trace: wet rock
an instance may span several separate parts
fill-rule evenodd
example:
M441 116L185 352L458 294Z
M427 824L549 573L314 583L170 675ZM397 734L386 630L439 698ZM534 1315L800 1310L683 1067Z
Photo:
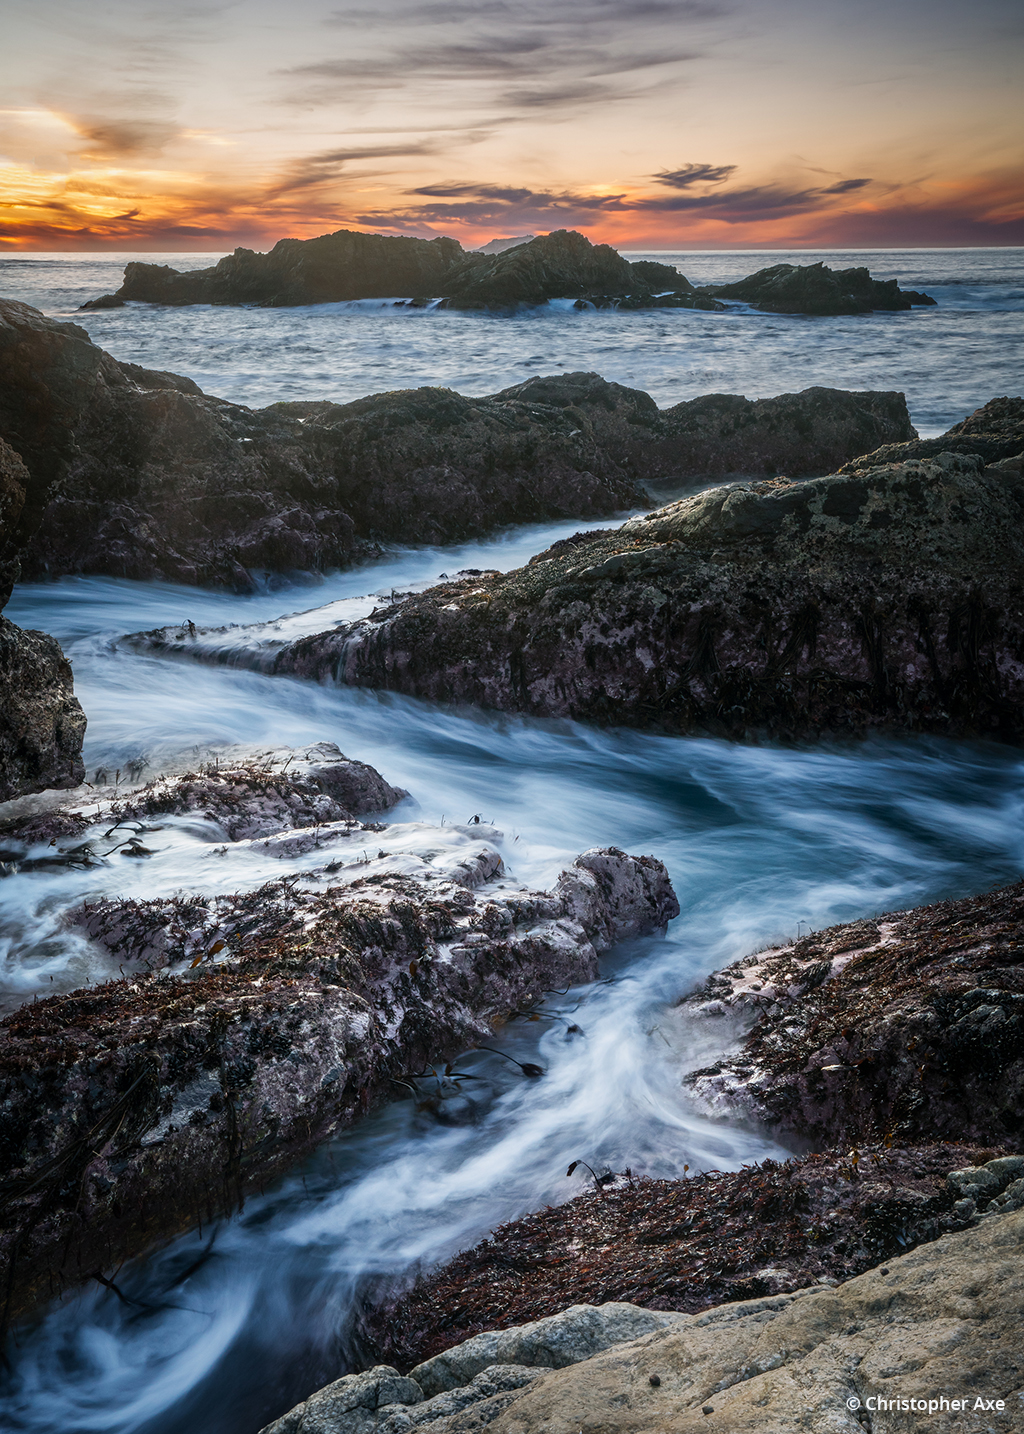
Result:
M334 743L323 742L303 749L269 751L256 762L218 764L202 772L159 779L110 807L110 818L122 821L194 813L219 824L231 842L268 836L293 829L340 821L391 808L409 794L392 786L371 766L345 757Z
M635 1307L693 1313L737 1299L778 1295L816 1284L844 1282L886 1260L970 1223L976 1206L964 1211L950 1167L992 1155L991 1149L934 1143L905 1146L879 1144L724 1171L701 1172L681 1180L645 1179L630 1174L497 1228L487 1239L424 1276L410 1289L380 1293L367 1317L362 1337L377 1356L421 1376L413 1366L446 1368L447 1351L491 1350L507 1334L518 1339L523 1321L527 1331L547 1329L551 1317L582 1300L611 1310Z
M630 263L608 245L592 245L584 236L572 231L561 230L493 255L471 254L445 278L443 306L462 309L512 309L521 305L533 305L559 298L586 298L591 295L626 295L639 286L642 295L649 298L651 289ZM677 286L686 287L683 279Z
M0 616L0 802L49 788L73 788L85 778L81 753L86 724L85 716L74 694L71 668L57 641L43 632L22 630Z
M348 625L290 643L275 659L275 673L398 691L440 702L472 702L488 708L668 730L744 737L765 733L784 738L886 730L925 731L1019 742L1024 734L1024 590L1024 476L989 474L976 456L940 456L799 483L783 480L718 487L628 522L619 529L539 555L515 572L442 584Z
M712 978L685 1006L697 1022L725 1009L747 1014L753 1029L729 1055L687 1079L706 1109L742 1113L827 1144L853 1145L888 1139L950 1139L1002 1143L1024 1132L1024 882L971 898L941 903L813 934L796 943L740 961ZM955 1174L950 1181L977 1202L1009 1184L1018 1167L997 1164L998 1170Z
M701 1434L718 1427L732 1434L781 1434L796 1427L852 1434L898 1419L900 1428L920 1434L948 1428L1014 1434L1024 1413L1019 1344L1019 1306L1024 1294L1024 1213L1018 1212L943 1238L837 1287L723 1305L564 1369L544 1374L524 1389L488 1426L492 1434L577 1434L580 1429L612 1434ZM461 1434L457 1416L424 1428L430 1434ZM879 1398L924 1401L915 1407L888 1412ZM928 1405L944 1397L949 1408Z
M412 1406L422 1403L423 1394L419 1386L388 1366L379 1366L364 1372L346 1376L323 1388L303 1403L266 1427L260 1434L375 1434L379 1427L377 1414L383 1407Z
M802 266L784 263L765 268L735 283L706 287L701 291L721 299L740 300L766 312L820 315L854 314L876 310L907 310L914 306L933 306L937 301L925 294L900 290L896 280L881 281L872 279L867 268L859 267L835 271L820 263Z
M141 1252L151 1242L233 1208L395 1087L471 1045L494 1040L492 1027L551 987L595 978L598 950L628 935L661 929L679 910L662 863L606 849L581 854L548 893L481 887L476 893L444 873L417 881L382 865L344 872L334 885L330 866L220 898L94 903L78 917L120 926L112 959L135 964L163 931L165 968L159 976L144 972L20 1008L0 1025L0 1101L3 1107L0 1236L9 1315L21 1314L65 1286Z
M1004 473L1011 478L1020 474L1024 458L1024 398L1003 396L993 399L937 438L887 443L874 451L867 451L847 463L842 471L851 473L887 463L931 458L943 453L976 455L993 468L995 474Z

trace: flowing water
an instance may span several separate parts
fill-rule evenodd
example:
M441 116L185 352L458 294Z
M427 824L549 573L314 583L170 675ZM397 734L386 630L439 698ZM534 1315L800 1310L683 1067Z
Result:
M96 578L20 587L5 612L15 623L52 632L65 644L89 723L85 753L89 774L146 760L153 771L238 744L266 747L331 740L411 792L393 820L462 823L476 813L505 832L502 854L515 884L548 885L577 851L610 843L666 861L683 910L666 935L609 953L602 983L548 999L553 1020L509 1025L502 1048L546 1067L544 1080L525 1082L495 1056L466 1056L489 1092L473 1127L421 1126L410 1101L397 1101L342 1136L236 1217L181 1239L116 1276L125 1300L93 1283L19 1334L0 1408L0 1428L44 1434L250 1434L352 1360L352 1316L374 1280L402 1279L482 1237L495 1224L579 1189L564 1173L571 1160L668 1176L785 1154L768 1133L704 1118L687 1099L680 1075L711 1058L725 1034L713 1029L698 1049L674 1016L674 1002L709 971L779 936L1014 880L1024 862L1024 760L1011 749L920 739L783 750L449 711L401 698L302 684L238 668L192 666L117 649L120 634L167 623L247 624L334 603L327 623L368 593L406 588L460 568L512 568L578 524L524 528L457 549L397 550L369 568L250 597ZM1006 354L985 337L1020 326L1023 291L1002 257L978 250L955 261L982 297L955 283L941 309L855 320L778 322L765 316L568 314L549 311L510 322L470 316L357 311L129 310L85 316L91 334L121 357L186 372L213 390L256 403L297 394L340 397L429 379L482 391L551 368L591 367L654 392L663 403L721 386L754 394L816 382L905 387L940 429L1009 384ZM106 976L110 963L62 926L61 914L86 896L234 890L282 870L258 854L217 858L219 832L199 821L171 820L151 840L156 857L82 872L25 872L0 883L0 995L8 1005ZM6 293L64 315L83 297L117 285L112 258L7 259ZM915 288L956 267L948 252L886 259ZM676 256L691 278L728 277L755 267L744 255ZM985 353L953 362L956 331ZM481 368L467 368L466 334L479 346ZM571 1041L560 1012L585 1031ZM919 355L913 375L904 364L908 347ZM318 618L300 617L291 626L316 629Z

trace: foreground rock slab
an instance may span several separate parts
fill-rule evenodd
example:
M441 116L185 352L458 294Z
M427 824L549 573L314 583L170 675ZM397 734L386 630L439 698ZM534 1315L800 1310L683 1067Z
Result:
M1024 1418L1024 1371L1019 1348L1019 1306L1024 1293L1024 1217L1024 1212L988 1217L975 1229L948 1235L841 1285L725 1304L696 1315L660 1314L627 1304L575 1305L552 1319L471 1340L404 1378L387 1365L330 1384L260 1432L267 1434L467 1434L487 1428L497 1434L677 1434L717 1428L733 1434L789 1434L808 1429L860 1434L865 1428L1012 1434ZM479 1369L483 1359L510 1353L521 1356L522 1364ZM438 1368L451 1392L426 1398Z
M315 853L325 832L326 864L215 898L181 897L91 902L69 917L132 971L128 977L22 1007L0 1024L0 1086L5 1174L0 1185L0 1236L8 1318L23 1314L51 1294L142 1252L151 1242L230 1209L412 1076L493 1035L494 1026L551 987L594 979L599 951L621 940L661 929L679 910L662 863L609 848L583 853L547 893L498 887L500 834L482 826L435 832L344 819L324 823L321 798L351 806L401 794L365 769L320 751L309 756L292 783L278 771L261 783L238 773L193 774L131 796L121 817L195 813L240 836L223 847L228 871L234 849L277 843L279 857ZM435 1118L463 1119L465 1102L454 1085L421 1104ZM281 831L298 802L313 826Z
M711 489L608 531L582 533L538 555L518 571L448 583L382 608L366 618L290 644L275 659L274 672L534 715L728 736L795 738L891 729L1020 741L1024 732L1024 474L987 467L981 457L943 453L932 459L880 465L797 484L784 479Z
M732 1054L688 1077L691 1088L708 1110L745 1115L806 1136L817 1143L847 1146L884 1140L946 1139L1001 1143L1024 1131L1024 881L977 896L891 914L814 933L793 944L745 958L715 975L683 1007L697 1022L743 1016L753 1027Z

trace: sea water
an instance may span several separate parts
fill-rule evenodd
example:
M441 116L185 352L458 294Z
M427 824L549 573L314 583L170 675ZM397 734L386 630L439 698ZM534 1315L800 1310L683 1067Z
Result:
M610 843L666 861L683 910L666 934L608 953L599 984L547 998L548 1021L511 1023L501 1034L502 1049L545 1066L544 1079L525 1083L510 1064L483 1053L464 1056L488 1093L477 1125L455 1129L422 1124L408 1100L398 1100L336 1139L237 1216L183 1238L116 1274L121 1298L93 1281L18 1334L0 1407L0 1429L67 1434L248 1434L357 1360L352 1321L361 1300L383 1280L403 1282L506 1220L580 1189L564 1172L571 1160L665 1177L785 1155L796 1146L735 1121L711 1121L687 1099L683 1073L711 1059L728 1035L715 1026L697 1046L676 1020L675 1003L713 969L764 944L819 926L974 891L1019 877L1024 859L1024 763L1017 751L922 738L797 747L749 746L448 710L408 699L270 678L256 671L170 662L116 646L122 633L169 623L251 624L298 612L290 626L315 631L318 607L419 584L460 568L511 568L579 524L521 527L457 549L395 549L371 567L252 597L91 577L18 588L5 613L15 622L54 633L65 645L88 721L87 773L145 760L153 772L241 744L265 747L330 740L411 792L393 819L460 823L477 814L499 828L510 882L547 887L579 850ZM938 309L852 320L766 320L766 316L578 314L550 309L512 320L338 306L317 310L123 310L82 316L96 339L121 357L190 374L213 391L256 404L289 395L340 397L427 380L483 392L532 373L586 367L651 390L662 404L716 387L755 394L815 382L912 388L899 363L918 338L918 406L940 429L1010 384L1005 348L990 354L985 335L1019 333L1022 300L1002 254L945 252L872 261L872 271L927 290L942 269L953 297ZM0 883L0 996L7 1006L110 975L110 959L67 930L61 916L85 897L219 891L216 830L172 819L148 840L156 856L82 872L25 872ZM67 318L84 296L117 286L113 259L19 258L19 288L4 291ZM690 278L735 277L767 257L675 255ZM231 890L281 873L256 852L231 866ZM956 363L945 346L956 316L984 354ZM467 364L466 335L478 346L480 373ZM955 378L964 400L954 404L944 383Z

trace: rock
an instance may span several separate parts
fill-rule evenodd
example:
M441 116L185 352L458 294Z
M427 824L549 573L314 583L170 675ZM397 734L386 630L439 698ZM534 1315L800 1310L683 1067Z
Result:
M411 1379L402 1379L388 1366L378 1366L361 1375L349 1375L324 1388L261 1430L259 1434L403 1434L486 1402L491 1419L511 1402L512 1394L538 1378L538 1369L511 1365L492 1365L461 1387L425 1400L420 1385Z
M493 241L478 252L466 253L455 240L382 237L343 230L311 240L282 239L267 255L240 248L209 269L181 272L164 265L136 262L127 265L121 290L83 304L82 309L107 309L132 301L175 305L210 304L300 305L368 298L441 299L444 306L464 309L485 308L506 309L543 303L549 299L632 295L638 308L651 298L654 285L690 294L698 307L720 307L710 299L702 301L682 275L669 266L643 261L632 265L607 245L594 245L575 231L559 230L545 236Z
M820 470L880 444L913 436L902 396L816 390L752 404L734 397L699 401L660 413L650 396L586 374L535 380L478 400L434 387L376 395L343 405L312 401L275 404L260 412L209 397L184 377L115 362L77 326L53 322L24 305L0 301L0 362L5 364L0 434L21 457L32 491L31 545L21 560L26 578L93 573L246 589L267 574L326 571L367 559L381 542L444 543L468 539L505 524L575 517L589 519L649 504L643 480L676 480L725 467L760 472L784 463L794 472Z
M372 766L345 757L334 743L323 742L304 749L271 751L255 762L217 765L202 772L159 779L110 808L110 817L125 821L194 812L218 824L232 843L323 823L336 822L391 808L409 794L390 785Z
M21 562L25 578L94 573L246 589L267 573L320 572L349 565L377 552L379 541L450 542L480 534L496 525L571 516L592 517L645 505L645 493L593 440L586 414L551 411L504 394L492 400L471 400L438 388L381 395L348 405L274 405L260 413L204 395L190 380L113 361L78 326L49 320L25 305L0 300L0 435L19 454L31 485L32 541Z
M965 1430L983 1434L1014 1434L1024 1416L1024 1388L1019 1343L1019 1310L1024 1294L1024 1211L985 1221L979 1228L952 1234L837 1287L723 1305L564 1369L545 1374L518 1393L487 1427L491 1434L688 1434L723 1428L731 1434L786 1434L798 1428L853 1434L894 1425L913 1434ZM462 1434L458 1415L422 1428L425 1434ZM914 1407L885 1411L887 1399L918 1400Z
M0 1023L0 1096L5 1114L0 1152L4 1166L1 1241L11 1316L21 1315L68 1284L139 1254L152 1242L239 1205L248 1191L265 1185L416 1072L493 1036L494 1026L553 986L595 979L599 949L628 935L661 929L679 910L662 863L606 849L582 853L548 893L485 886L476 895L440 861L418 878L404 874L401 860L360 850L355 859L239 891L231 878L232 847L225 846L226 896L90 903L70 918L102 933L113 963L132 967L127 977L24 1006ZM477 849L479 827L438 831L435 849ZM456 1084L418 1100L423 1116L446 1120L445 1098L459 1096ZM387 827L354 838L360 849L389 843Z
M868 451L848 462L842 471L851 473L887 463L931 458L943 453L976 455L997 472L1012 477L1019 474L1024 463L1024 399L1003 396L991 400L938 438L886 443L873 452Z
M267 255L240 248L209 269L180 272L165 265L136 262L128 264L120 291L89 303L82 308L108 308L116 302L133 301L177 305L200 304L253 304L263 306L292 306L374 297L428 297L439 294L449 270L466 257L457 241L447 238L428 240L405 237L387 237L342 230L310 240L282 239Z
M23 631L0 616L0 802L48 788L70 788L85 779L81 753L86 725L85 715L74 694L71 668L57 641L41 631Z
M1024 476L989 475L975 456L940 456L799 483L783 480L718 487L538 556L518 571L441 584L354 622L290 643L275 658L274 672L542 716L739 737L761 734L790 738L881 730L925 731L1019 742L1024 734L1024 673L1016 656L1024 647Z
M718 1007L756 1015L752 1030L735 1051L687 1079L707 1109L742 1113L825 1144L858 1145L894 1137L902 1140L947 1139L1000 1143L1024 1129L1024 967L1020 937L1024 915L1023 882L975 897L945 902L812 934L795 943L731 965L685 1003L697 1022ZM1012 1160L981 1171L956 1172L950 1186L977 1200L1006 1186L1023 1169Z
M925 294L900 290L896 280L881 281L872 279L867 268L859 267L835 272L821 262L804 266L783 263L760 270L735 283L705 287L702 291L716 298L742 301L767 312L824 315L852 314L878 310L906 310L919 305L935 306L936 300Z
M980 1166L974 1166L952 1171L947 1177L949 1187L956 1197L969 1197L975 1205L982 1205L1001 1195L1024 1174L1024 1156L1010 1156L993 1159Z
M387 1366L378 1366L363 1373L348 1375L323 1388L304 1402L263 1429L260 1434L374 1434L378 1429L378 1411L385 1406L421 1404L423 1392L411 1379L401 1377L396 1370Z
M727 1301L786 1293L817 1283L840 1283L910 1249L970 1223L976 1208L951 1182L950 1167L986 1159L992 1149L935 1143L904 1145L880 1143L724 1171L714 1170L675 1180L620 1175L569 1200L501 1226L486 1239L405 1288L379 1298L364 1320L363 1337L376 1356L403 1369L446 1361L448 1349L490 1348L502 1327L546 1319L573 1304L613 1301L655 1309L695 1313ZM1012 1184L985 1208L1011 1197Z
M480 1334L418 1365L409 1373L428 1397L469 1383L474 1377L496 1363L559 1369L578 1362L612 1345L676 1324L679 1316L639 1308L633 1304L612 1302L597 1306L577 1303L553 1316L530 1324Z

